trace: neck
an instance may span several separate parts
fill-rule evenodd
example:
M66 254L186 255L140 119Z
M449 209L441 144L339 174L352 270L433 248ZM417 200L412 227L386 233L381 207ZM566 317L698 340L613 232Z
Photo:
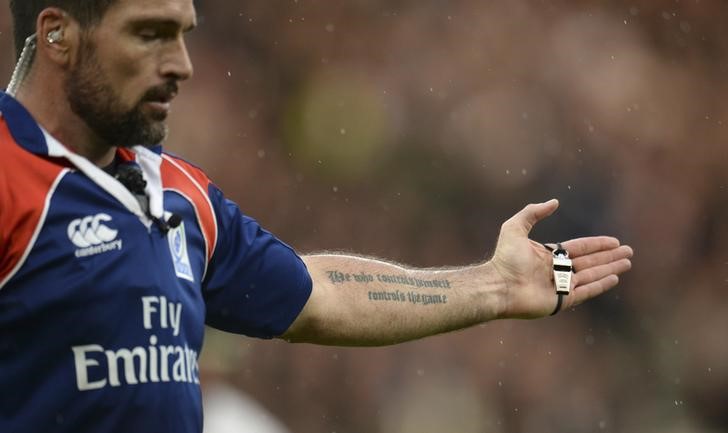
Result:
M89 128L85 121L73 112L65 94L63 79L52 74L44 74L39 71L43 68L33 67L18 91L16 98L31 114L37 122L53 136L71 150L89 160L99 167L103 167L112 163L117 148L103 140Z

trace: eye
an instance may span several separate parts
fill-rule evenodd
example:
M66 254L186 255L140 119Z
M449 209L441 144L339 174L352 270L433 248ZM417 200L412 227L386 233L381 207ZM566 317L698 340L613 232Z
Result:
M148 28L147 29L143 29L141 30L137 33L138 37L144 41L149 42L153 41L159 38L160 36L159 32L154 29Z
M151 19L133 23L131 26L131 33L140 40L145 43L149 43L161 41L166 41L175 39L179 34L181 29L177 22L166 20Z

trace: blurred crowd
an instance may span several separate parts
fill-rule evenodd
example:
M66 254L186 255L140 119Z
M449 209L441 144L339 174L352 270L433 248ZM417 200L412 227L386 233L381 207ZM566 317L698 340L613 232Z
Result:
M560 198L561 210L534 230L533 238L544 242L609 232L635 248L634 267L618 288L582 307L539 322L513 321L494 322L457 333L385 348L343 349L260 341L210 331L202 357L203 382L252 397L280 431L368 433L719 432L728 430L728 344L728 301L721 299L728 288L728 111L728 3L718 0L586 0L514 0L495 2L472 0L198 0L199 28L188 37L196 72L175 103L167 149L200 165L242 209L299 251L338 250L377 256L416 266L449 266L484 261L492 252L500 224L528 202ZM14 59L7 5L0 12L0 75L9 79Z

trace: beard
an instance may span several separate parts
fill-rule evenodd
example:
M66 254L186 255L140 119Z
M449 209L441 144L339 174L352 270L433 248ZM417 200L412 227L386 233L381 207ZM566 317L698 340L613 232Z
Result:
M71 72L65 84L66 92L72 111L82 119L97 136L110 146L129 147L140 145L148 147L161 143L168 135L168 127L164 121L167 115L157 116L145 115L142 109L145 102L157 100L178 90L176 83L172 82L149 89L131 109L126 108L101 67L92 44L82 40L79 60Z

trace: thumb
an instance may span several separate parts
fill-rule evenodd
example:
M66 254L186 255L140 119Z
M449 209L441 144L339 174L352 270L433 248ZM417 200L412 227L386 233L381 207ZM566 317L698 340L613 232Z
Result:
M521 234L527 236L536 224L540 221L553 214L559 206L559 202L556 198L543 203L530 204L525 207L506 222L512 230L516 230Z

